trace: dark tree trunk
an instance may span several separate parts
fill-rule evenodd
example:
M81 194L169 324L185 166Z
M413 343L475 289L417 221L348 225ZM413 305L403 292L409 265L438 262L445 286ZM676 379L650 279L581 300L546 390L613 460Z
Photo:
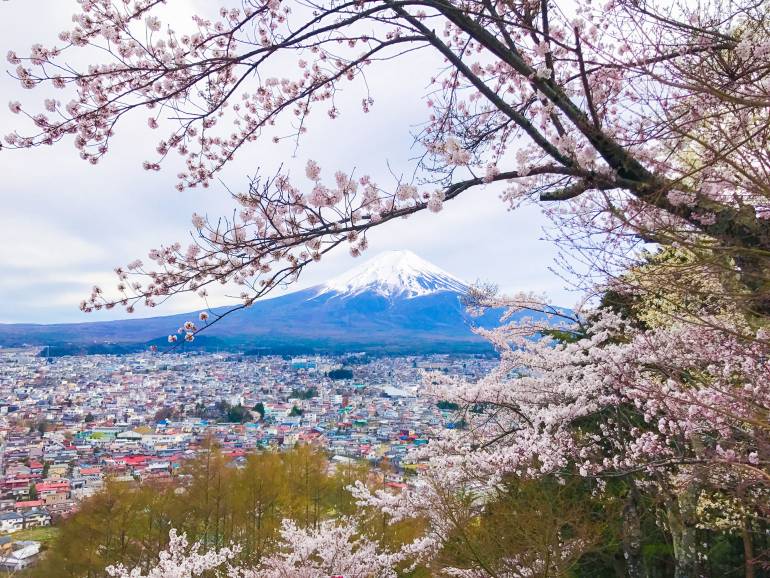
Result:
M754 552L750 521L746 518L744 518L742 526L742 536L744 552L745 568L745 578L756 578L756 571L754 561Z
M696 510L700 489L700 484L693 480L675 496L670 496L666 501L668 519L673 545L675 564L674 578L697 578L698 557L696 521Z
M636 487L633 483L627 497L623 510L622 537L623 552L626 568L626 575L630 578L644 578L645 574L642 553L642 538L641 523L639 513L639 495Z

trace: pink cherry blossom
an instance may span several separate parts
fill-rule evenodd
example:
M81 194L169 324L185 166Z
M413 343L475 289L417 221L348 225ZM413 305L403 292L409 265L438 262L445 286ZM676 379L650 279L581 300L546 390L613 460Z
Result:
M160 2L81 1L71 26L59 37L64 46L36 44L23 55L8 53L13 75L24 89L40 90L49 85L61 90L55 113L31 98L4 143L12 150L72 141L75 154L92 165L104 157L136 108L153 110L147 128L165 130L146 150L144 169L153 172L176 165L177 189L215 186L234 157L260 150L266 139L299 145L311 126L368 110L374 100L365 75L379 73L384 61L400 63L426 87L422 121L415 125L414 162L395 177L372 178L365 173L386 174L384 159L368 159L324 170L311 159L298 179L289 170L254 176L234 190L235 209L222 219L193 216L193 246L171 241L149 251L149 262L116 269L117 292L109 295L96 286L80 306L85 313L115 306L152 306L173 295L190 291L205 297L209 284L236 284L244 308L341 246L357 257L367 250L369 230L420 212L439 213L445 205L484 186L499 187L503 211L533 202L553 222L546 234L564 250L563 273L590 296L614 294L647 307L635 317L599 304L562 312L535 296L472 295L479 310L506 309L501 328L476 330L500 351L500 367L476 383L434 375L428 381L434 394L469 409L466 430L443 431L411 457L427 469L401 494L354 487L359 503L378 507L393 520L420 514L427 522L426 534L406 548L410 555L435 555L452 530L435 506L447 488L494 492L505 474L526 477L577 475L590 478L600 492L605 478L642 476L647 485L682 487L707 473L729 488L767 484L768 346L761 329L767 325L770 239L768 174L770 47L764 3L576 2L567 9L550 3L393 3L376 0L347 4L320 3L309 10L290 2L245 3L241 12L194 18L195 32L179 36L158 18ZM341 550L355 569L365 555L374 568L380 560L367 542L330 524L320 535L286 525L284 537L290 542L273 563L297 572L333 572L323 553ZM679 250L674 275L640 269L650 246ZM418 48L441 63L420 68L412 56ZM347 111L341 93L350 94L356 110ZM197 331L193 325L179 331L190 342ZM86 52L93 61L77 68Z

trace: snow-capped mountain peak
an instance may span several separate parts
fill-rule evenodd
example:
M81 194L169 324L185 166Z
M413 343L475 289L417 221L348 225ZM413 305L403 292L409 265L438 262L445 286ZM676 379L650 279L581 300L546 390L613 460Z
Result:
M354 295L366 292L372 292L387 297L399 296L409 298L445 291L463 293L467 291L468 285L451 274L424 260L410 250L384 252L323 284L318 294L335 293L342 295Z

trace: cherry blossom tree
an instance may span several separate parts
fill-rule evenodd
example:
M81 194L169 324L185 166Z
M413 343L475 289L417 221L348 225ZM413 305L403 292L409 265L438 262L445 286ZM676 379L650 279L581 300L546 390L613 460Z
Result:
M354 520L342 519L322 522L317 529L301 529L291 520L284 520L281 531L282 549L262 562L260 570L256 572L255 578L312 578L336 575L365 578L393 578L397 576L396 567L408 558L409 553L407 549L397 553L390 553L381 549L378 544L361 535L358 527Z
M191 578L202 575L211 571L225 570L224 575L231 571L231 576L237 576L241 571L229 565L238 552L237 547L203 551L200 544L190 545L185 535L179 535L173 528L169 533L169 544L166 550L160 552L158 564L145 573L141 568L128 569L121 565L111 566L106 569L108 575L117 578Z
M323 521L316 530L299 528L292 520L283 520L277 552L261 561L257 568L245 568L233 565L232 561L238 553L237 546L215 550L201 551L200 543L190 546L186 537L170 530L168 548L160 553L158 563L146 572L139 568L128 569L120 565L107 568L108 574L116 578L192 578L205 575L214 575L232 578L314 578L338 575L354 578L396 578L396 565L407 559L407 551L396 553L383 552L377 544L360 535L354 520Z
M544 203L572 244L584 246L588 237L603 256L624 254L639 239L713 248L752 291L751 308L764 311L765 260L770 241L767 178L768 45L766 16L761 2L713 0L698 4L612 0L602 3L381 0L342 2L223 1L218 18L195 17L191 33L176 32L183 23L160 21L161 0L79 0L80 9L55 45L35 44L29 52L7 54L21 84L29 90L48 85L62 90L62 99L46 98L43 108L12 101L9 108L30 120L5 137L5 148L22 148L73 141L83 159L95 164L106 154L125 118L146 114L147 130L165 130L144 166L158 171L170 155L180 155L185 167L178 175L178 188L205 186L231 161L289 117L292 132L274 138L301 138L312 113L338 117L337 91L359 89L364 112L375 104L365 85L366 74L384 60L399 59L416 50L433 52L446 64L427 75L426 120L415 137L422 151L414 181L386 184L339 169L330 177L311 159L302 178L285 174L253 179L246 191L234 194L240 208L233 218L211 220L193 215L196 240L189 248L174 242L150 252L151 266L138 261L117 269L119 294L107 297L98 286L82 305L84 312L120 304L132 311L138 301L149 305L181 291L204 292L214 282L242 284L245 305L278 284L296 278L302 268L343 243L356 255L366 249L369 228L422 210L439 212L443 204L480 185L503 182L503 201L514 206L529 199ZM67 63L82 50L93 62L83 70Z
M505 318L528 311L531 316L490 330L479 329L502 353L499 368L475 383L441 374L431 375L427 381L435 397L460 406L465 429L445 430L411 457L430 466L422 481L397 496L383 490L372 492L360 483L353 489L361 504L379 507L397 519L419 514L429 520L438 544L451 532L452 519L440 505L462 487L484 495L496 495L507 477L531 478L580 476L595 483L598 490L610 480L625 479L629 484L627 516L633 513L639 489L664 496L679 576L696 575L698 547L695 540L700 503L713 499L714 491L737 498L743 509L764 518L764 502L770 481L770 440L767 423L770 401L763 383L770 368L766 329L755 330L735 315L700 312L696 322L663 316L664 322L652 327L641 325L635 317L607 306L570 313L553 307L526 293L509 299L482 292L474 297L476 307L506 308ZM639 543L624 545L629 575L643 575ZM640 522L629 518L628 525Z

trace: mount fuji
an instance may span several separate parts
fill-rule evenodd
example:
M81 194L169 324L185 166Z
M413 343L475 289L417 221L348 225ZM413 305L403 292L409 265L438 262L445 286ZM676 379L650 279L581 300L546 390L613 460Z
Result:
M382 253L326 283L281 296L257 301L252 307L227 315L195 339L195 348L237 350L258 353L294 353L364 351L384 353L474 353L491 352L491 346L471 331L473 324L491 325L500 316L492 312L481 318L470 318L461 302L469 287L465 282L408 251L392 251ZM186 321L197 319L197 313L143 319L69 324L36 325L30 324L0 324L0 346L38 345L50 347L53 354L80 353L116 353L143 349L151 344L166 345L166 337ZM217 308L214 313L223 313L228 308Z
M322 285L318 295L331 294L342 297L349 297L369 293L373 293L389 299L422 297L445 291L463 294L470 288L464 282L434 265L422 259L409 250L383 252L368 261L329 281Z

